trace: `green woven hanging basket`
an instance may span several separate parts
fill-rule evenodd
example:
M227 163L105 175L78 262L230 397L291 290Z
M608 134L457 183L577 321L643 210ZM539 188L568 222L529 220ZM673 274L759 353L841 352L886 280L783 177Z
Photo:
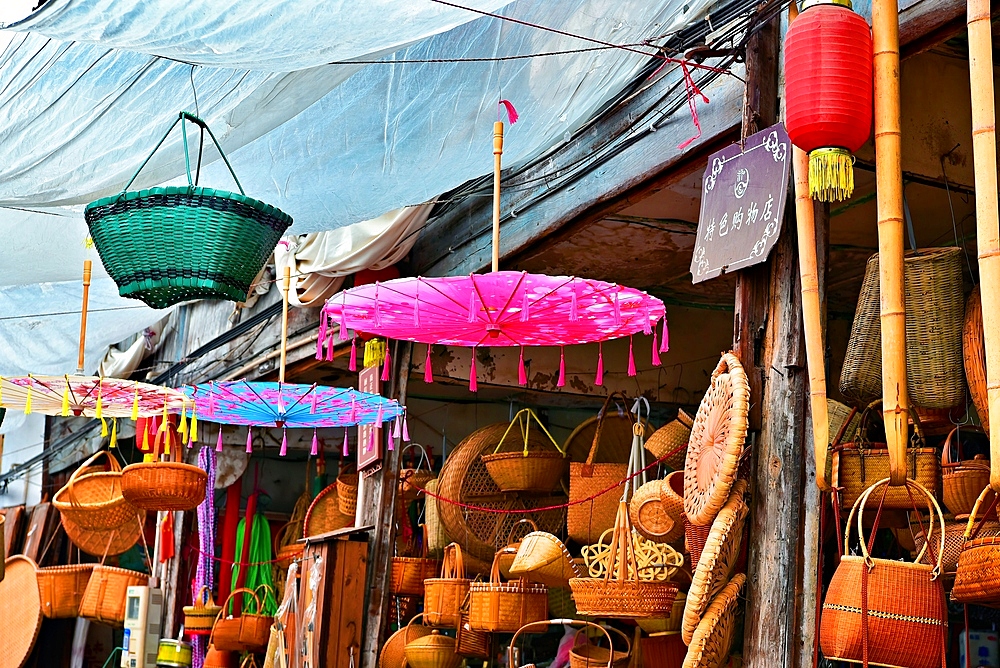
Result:
M292 218L275 207L245 196L228 160L211 131L202 120L186 112L181 113L120 194L92 202L85 208L85 218L95 245L106 269L118 286L120 296L140 300L154 308L163 308L191 299L219 299L245 302L251 284L292 222ZM188 119L207 131L234 178L240 193L199 187L192 180L185 123ZM188 186L155 188L128 192L129 187L179 121L182 127Z

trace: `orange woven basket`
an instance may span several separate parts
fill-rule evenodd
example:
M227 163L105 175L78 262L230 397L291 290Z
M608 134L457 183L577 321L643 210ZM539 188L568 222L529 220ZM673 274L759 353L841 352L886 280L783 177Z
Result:
M481 458L490 476L502 492L550 492L559 488L568 468L568 460L564 449L556 441L531 408L525 408L517 412L492 454L484 455ZM555 450L541 450L529 447L531 426L533 420ZM512 451L500 452L516 424L523 447Z
M532 584L524 579L502 582L500 578L499 559L501 553L510 550L506 548L495 556L491 569L490 580L486 582L474 582L470 585L468 626L473 630L494 633L513 633L526 624L545 619L548 611L547 588L543 585Z
M108 450L102 450L89 457L71 476L67 484L54 495L52 504L60 513L82 529L93 530L108 530L120 527L135 516L136 509L123 497L121 481L122 471L117 459ZM111 470L106 472L87 472L93 463L102 456L106 457L110 464Z
M437 576L441 567L441 560L418 557L394 557L391 566L391 590L394 595L405 595L424 596L424 580Z
M989 432L989 418L984 335L981 296L979 286L975 286L967 301L963 330L963 354L965 375L976 412L984 429Z
M37 569L37 577L42 613L46 618L74 618L78 616L80 611L80 605L94 569L94 564L82 564L80 565L69 565L41 568Z
M961 441L957 427L950 431L942 449L941 458L942 482L941 480L942 500L950 512L955 515L966 515L970 514L982 490L989 485L990 475L990 466L989 461L978 456L970 460L963 460ZM951 461L951 452L953 443L957 449L957 462Z
M456 628L461 624L461 608L467 597L471 580L467 579L460 545L452 543L445 547L441 567L440 577L426 578L423 583L424 591L424 619L429 626Z
M337 486L335 482L323 489L313 500L306 513L303 524L303 536L307 537L319 535L353 525L354 518L342 514L339 507Z
M356 514L359 482L359 475L356 473L340 473L336 480L338 506L340 514L347 517L354 518Z
M967 604L981 604L996 606L1000 599L1000 536L981 535L986 521L976 522L978 513L984 504L988 503L987 511L983 514L987 517L995 513L997 499L990 487L986 487L979 496L967 523L964 534L965 541L958 560L955 582L952 591L952 599Z
M400 469L399 476L399 495L405 505L417 499L429 482L436 477L430 460L424 447L416 442L412 442L403 448L399 456L401 462L405 453L412 448L420 450L420 457L414 467L405 467Z
M580 638L581 634L586 634L590 630L586 627L582 627L577 631L570 653L570 668L596 668L606 666L610 663L613 668L623 668L628 664L632 649L630 640L623 632L611 626L604 627L624 641L625 651L617 650L612 647L605 647L589 642L589 635L585 636L585 641L581 643Z
M122 493L127 501L137 508L150 511L187 511L196 509L204 499L206 493L207 473L198 466L179 462L156 461L131 464L125 467L121 474Z
M143 573L104 565L95 565L80 603L79 616L94 621L119 626L124 622L128 586L143 586L148 584L149 576Z
M145 511L136 510L132 520L115 529L101 531L87 530L78 526L65 516L61 517L61 523L68 537L82 552L98 557L119 555L131 549L139 540L146 516Z

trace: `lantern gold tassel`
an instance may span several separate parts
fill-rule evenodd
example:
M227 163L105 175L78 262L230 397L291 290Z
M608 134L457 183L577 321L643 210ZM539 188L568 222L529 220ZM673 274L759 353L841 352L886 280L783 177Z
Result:
M70 412L69 405L69 388L67 387L63 389L62 398L61 410L60 415L62 416L69 416Z
M850 153L843 149L837 148L821 148L809 153L809 172L808 177L810 194L813 199L823 202L830 202L843 201L850 198L854 189L853 164L853 158Z
M385 359L387 347L386 341L377 338L373 338L365 343L363 363L365 368L381 365Z

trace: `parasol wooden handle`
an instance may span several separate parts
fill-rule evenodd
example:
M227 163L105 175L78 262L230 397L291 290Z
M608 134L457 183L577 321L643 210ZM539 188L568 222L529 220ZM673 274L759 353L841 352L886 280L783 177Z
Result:
M80 334L79 341L78 365L77 374L84 374L85 350L89 295L89 289L91 284L92 266L92 261L88 259L84 261L83 280L83 289Z
M287 335L290 283L290 267L285 265L282 286L283 301L282 306L282 324L279 373L279 382L283 383L285 380L285 372L287 352Z
M503 149L504 127L502 120L494 123L493 153L494 157L494 192L493 215L492 261L492 271L496 273L499 269L500 214L500 200L501 166Z

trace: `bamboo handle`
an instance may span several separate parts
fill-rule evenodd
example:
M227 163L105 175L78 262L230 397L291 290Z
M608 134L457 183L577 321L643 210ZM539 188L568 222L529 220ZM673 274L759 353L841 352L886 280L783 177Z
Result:
M285 379L285 374L287 351L287 335L290 283L290 266L285 266L284 271L282 287L283 300L282 307L282 324L279 375L279 382L284 383Z
M988 414L992 425L1000 425L1000 230L998 226L998 193L996 164L997 160L990 0L967 0L967 19L971 91L973 149L975 175L978 253L981 285L983 328L985 344L988 403ZM1000 492L1000 428L993 427L990 431L991 489Z
M499 269L500 218L500 196L501 166L503 149L504 127L502 120L494 123L493 153L494 157L494 187L492 253L492 271L496 273Z
M898 8L898 0L874 0L872 22L874 61L876 173L880 286L880 311L883 379L883 406L885 410L886 436L890 465L890 481L893 486L905 485L909 405L906 366L906 339L904 269L904 217L902 193L900 107L900 76Z
M83 280L83 288L80 335L79 340L78 364L77 373L81 375L84 374L85 349L89 296L89 291L91 283L92 267L92 261L88 259L84 261Z

